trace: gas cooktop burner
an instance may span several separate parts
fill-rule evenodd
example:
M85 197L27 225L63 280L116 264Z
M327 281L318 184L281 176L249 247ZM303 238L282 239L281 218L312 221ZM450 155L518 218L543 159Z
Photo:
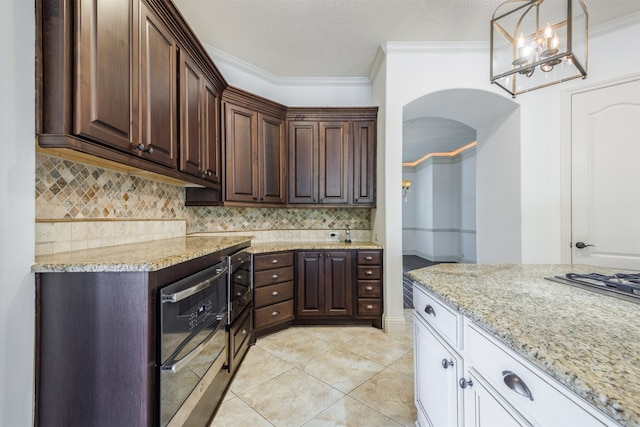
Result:
M597 273L584 274L568 273L563 276L557 276L546 279L550 280L609 295L631 301L636 303L640 303L640 273L616 273L612 275L605 275Z

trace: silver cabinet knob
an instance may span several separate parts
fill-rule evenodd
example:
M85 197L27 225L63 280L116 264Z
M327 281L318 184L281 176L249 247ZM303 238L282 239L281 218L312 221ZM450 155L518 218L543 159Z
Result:
M473 384L472 380L467 380L463 377L464 378L460 378L459 382L459 386L463 389L467 388L468 387L472 387L473 385Z
M272 264L276 264L280 261L278 259L274 259L272 260L271 261Z
M279 295L279 291L273 291L272 294L272 296L276 296Z
M373 287L371 286L366 286L365 289L367 291L372 291L373 289Z
M270 314L273 316L274 316L274 317L279 315L281 313L278 311L274 311Z
M444 369L447 369L455 364L454 363L452 360L449 360L443 359L441 363Z
M369 270L365 272L365 275L373 275L373 272L370 270Z
M372 256L366 256L365 259L366 260L370 261L374 259L373 258Z
M279 276L278 274L273 274L272 277L272 279L276 279L280 277Z
M368 310L373 310L374 308L374 306L372 305L367 305L365 308Z

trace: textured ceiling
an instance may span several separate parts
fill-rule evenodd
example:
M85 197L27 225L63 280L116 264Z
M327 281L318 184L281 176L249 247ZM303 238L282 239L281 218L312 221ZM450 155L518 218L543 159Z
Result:
M368 76L379 46L386 41L453 41L488 42L491 19L494 11L504 0L173 0L178 8L203 43L261 69L267 74L282 78L293 77L326 77L343 78ZM406 110L403 141L404 150L403 161L413 161L432 151L452 151L468 143L473 128L441 117L428 116L415 118ZM640 0L585 0L589 13L589 24L591 28L618 18L640 12ZM559 3L564 0L545 0L547 5Z

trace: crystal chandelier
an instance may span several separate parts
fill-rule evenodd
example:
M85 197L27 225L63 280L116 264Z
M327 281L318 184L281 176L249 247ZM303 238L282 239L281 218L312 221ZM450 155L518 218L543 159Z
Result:
M588 14L583 0L508 0L500 5L495 11L491 23L491 38L490 81L508 92L514 97L519 94L576 78L587 78Z

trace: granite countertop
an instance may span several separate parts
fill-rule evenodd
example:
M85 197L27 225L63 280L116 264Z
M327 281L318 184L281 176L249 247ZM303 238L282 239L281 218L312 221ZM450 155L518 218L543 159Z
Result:
M182 237L122 245L58 253L57 254L37 256L32 271L37 273L54 272L114 272L155 271L219 251L243 243L249 243L252 238L247 236L221 237L188 236Z
M640 426L640 305L544 279L569 272L584 273L598 272L611 274L610 270L590 266L568 265L502 265L441 264L408 272L409 277L447 304L471 320L548 374L623 425Z
M49 255L37 256L31 271L36 273L57 272L110 272L155 271L203 256L243 243L250 243L252 236L221 236L194 235L177 238L167 239L122 245L66 252ZM351 243L337 242L306 242L290 242L282 243L278 242L254 244L249 249L253 254L291 250L312 250L383 249L380 245L369 242L355 242Z

